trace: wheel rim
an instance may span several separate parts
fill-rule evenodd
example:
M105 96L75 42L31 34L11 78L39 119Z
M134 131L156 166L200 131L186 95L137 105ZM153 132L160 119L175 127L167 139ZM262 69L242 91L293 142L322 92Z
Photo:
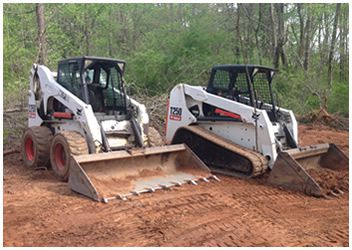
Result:
M59 143L55 145L54 152L54 157L56 166L61 170L63 170L65 169L66 161L66 156L64 148L62 144Z
M25 140L25 151L26 157L29 161L33 161L34 159L34 146L32 138L29 135Z

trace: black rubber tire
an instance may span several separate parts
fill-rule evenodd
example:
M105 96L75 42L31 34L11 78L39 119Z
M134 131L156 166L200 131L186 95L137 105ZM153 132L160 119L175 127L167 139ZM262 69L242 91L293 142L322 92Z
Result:
M85 139L80 133L73 131L65 131L55 135L51 144L50 151L50 160L52 168L55 174L60 180L64 181L68 181L69 175L69 167L72 160L71 155L80 155L89 153L88 147Z
M29 167L34 168L42 166L50 167L50 162L49 158L50 154L50 145L52 141L53 137L51 130L47 127L43 126L35 126L27 129L24 133L22 137L21 153L23 162L25 166Z

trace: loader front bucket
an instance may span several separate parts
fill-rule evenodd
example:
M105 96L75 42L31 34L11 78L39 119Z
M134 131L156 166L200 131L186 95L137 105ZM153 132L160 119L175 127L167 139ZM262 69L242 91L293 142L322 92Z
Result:
M186 183L198 184L195 181L202 180L207 182L210 177L218 178L211 175L210 171L198 157L184 144L173 145L141 149L137 149L129 151L120 151L88 155L74 156L70 168L69 185L72 190L98 201L106 202L114 198L126 199L130 195L138 195L144 192L152 192L157 189L168 188Z
M309 195L320 197L320 196L331 195L329 194L336 196L343 193L342 189L346 189L346 184L348 189L348 181L344 182L348 176L348 157L334 144L319 144L305 147L301 147L280 152L270 173L267 180L271 184L293 190L303 192Z

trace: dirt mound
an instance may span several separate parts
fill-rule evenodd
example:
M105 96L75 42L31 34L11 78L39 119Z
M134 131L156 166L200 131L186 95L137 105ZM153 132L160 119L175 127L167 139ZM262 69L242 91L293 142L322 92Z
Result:
M331 190L335 193L339 194L339 190L343 191L344 192L348 192L349 188L349 174L348 170L342 171L336 171L328 169L322 168L318 168L316 169L312 169L308 170L308 172L319 185L322 189L324 194L331 194Z
M333 128L341 130L348 130L349 126L349 122L348 117L344 117L338 114L331 114L327 112L325 108L322 108L318 110L305 115L299 116L297 116L297 118L300 122L305 123L309 123L315 125L324 125Z
M152 170L144 169L140 171L134 175L129 175L123 178L119 178L107 177L106 176L102 177L91 175L89 177L92 183L98 192L102 197L111 197L113 196L127 194L133 190L137 181L142 178L146 179L149 177L161 176L165 175L161 168L159 168Z
M336 144L340 148L341 148L346 155L348 155L349 147L349 133L345 131L337 130L328 127L324 125L299 125L299 145L306 146L314 144L328 143L332 143Z
M126 192L126 190L131 190L133 186L131 180L124 178L126 179L106 178L97 178L93 176L89 177L93 185L99 194L103 197L109 197L118 195L118 194Z

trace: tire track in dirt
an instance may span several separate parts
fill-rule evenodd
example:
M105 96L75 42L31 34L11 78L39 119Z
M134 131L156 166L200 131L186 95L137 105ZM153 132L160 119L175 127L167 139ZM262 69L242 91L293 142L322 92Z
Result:
M197 186L185 185L168 191L160 190L154 193L149 193L124 201L117 200L104 204L91 201L71 191L66 183L58 182L51 171L34 171L24 168L16 155L4 157L4 246L11 246L211 246L348 246L348 213L349 201L347 192L339 198L331 199L319 199L265 185L258 180L244 180L222 176L220 182L201 183ZM340 144L348 149L348 141L340 139ZM307 132L315 131L307 128Z
M302 194L288 191L282 191L278 189L265 186L260 187L259 185L252 188L252 193L246 191L233 193L233 199L238 199L243 206L254 211L256 215L258 215L265 220L267 220L271 223L276 223L282 225L290 225L290 231L295 233L296 235L301 234L304 236L301 232L307 221L309 221L308 227L304 229L313 235L311 237L307 237L303 242L298 242L294 245L314 245L317 240L316 233L314 233L314 229L324 226L331 227L329 220L335 221L339 219L339 216L331 215L331 206L329 203L333 202L334 204L339 203L341 211L345 211L346 216L348 217L348 196L331 199L320 199L306 196ZM321 237L323 242L327 245L334 246L348 245L348 225L340 228L339 224L335 224L337 228L336 231L340 233L335 235L328 232L329 237L326 237L324 232ZM311 213L321 214L327 222L323 224L321 220L317 219L315 224L311 218L312 214ZM255 204L260 204L260 206L255 206ZM244 183L241 187L245 187ZM347 204L345 203L347 199Z
M146 228L150 228L151 224L163 234L163 241L167 241L168 237L178 239L169 243L157 242L158 245L170 246L174 244L180 246L199 245L210 246L215 240L219 246L226 245L238 246L240 241L247 245L269 245L276 240L276 245L284 245L288 242L280 240L285 231L285 240L290 233L282 227L276 229L280 234L272 237L273 226L271 221L265 220L261 217L258 209L248 208L247 203L241 200L234 200L231 194L221 194L221 198L217 197L220 194L215 191L228 183L219 182L210 186L202 186L198 188L201 190L206 187L209 193L198 193L194 187L195 194L187 197L181 197L177 199L169 199L145 211L147 216L141 216L145 221ZM166 215L171 215L174 221L164 219L164 227L160 226L159 220L161 222ZM271 232L259 238L253 232ZM182 229L178 228L174 228L175 224L175 220L182 225ZM253 193L246 191L241 196L251 195L253 198ZM280 190L271 190L272 193L280 193ZM264 194L270 193L269 191L265 191Z

